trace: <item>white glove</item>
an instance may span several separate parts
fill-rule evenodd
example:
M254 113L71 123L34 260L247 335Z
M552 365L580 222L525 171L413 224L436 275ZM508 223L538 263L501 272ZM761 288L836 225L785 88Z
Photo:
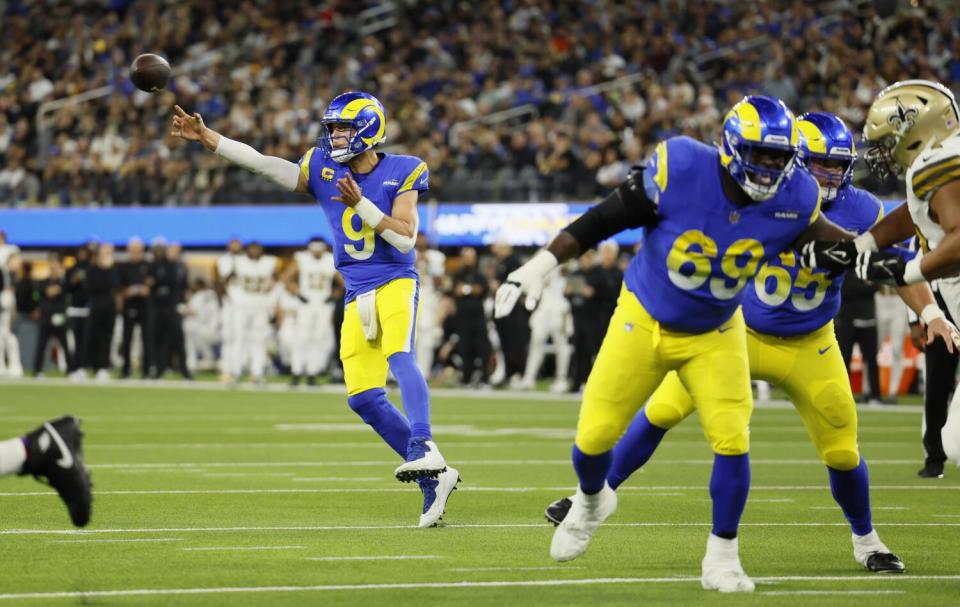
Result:
M557 258L545 248L535 254L529 261L507 276L506 281L498 288L495 298L494 317L498 319L509 315L513 310L521 295L526 294L525 305L528 311L532 311L536 306L542 294L544 286L544 278L559 265Z

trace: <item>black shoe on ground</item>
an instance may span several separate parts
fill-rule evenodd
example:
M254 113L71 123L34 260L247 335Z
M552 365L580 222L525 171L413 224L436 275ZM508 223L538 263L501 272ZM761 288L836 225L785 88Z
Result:
M309 375L307 379L306 384L311 387L316 386L316 375Z
M293 375L290 380L289 384L291 387L295 387L299 385L300 381L300 376L298 375Z
M42 476L56 490L66 505L73 523L76 527L83 527L88 523L91 515L92 497L90 475L83 462L82 437L79 421L75 416L65 416L45 423L26 435L27 450L28 456L21 472L22 475L30 474L39 480Z
M870 572L885 573L905 573L905 565L895 554L889 553L876 552L872 554L867 558L866 567Z
M549 504L544 513L544 515L547 520L555 525L559 525L564 520L572 506L572 501L566 497Z
M931 478L936 479L943 478L944 474L944 462L926 462L924 468L918 471L917 475L922 478Z

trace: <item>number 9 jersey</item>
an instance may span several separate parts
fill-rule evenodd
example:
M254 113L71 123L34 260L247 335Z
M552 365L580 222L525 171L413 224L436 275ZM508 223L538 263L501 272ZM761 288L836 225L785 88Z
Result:
M792 337L810 333L825 325L837 315L841 302L841 287L845 273L831 278L826 271L800 268L794 251L786 251L762 266L754 278L752 287L747 289L743 305L745 321L750 328L761 333L783 337ZM822 211L829 220L846 230L859 234L868 230L883 217L883 207L879 200L869 192L849 185L840 189L835 200L824 204Z
M353 209L331 198L340 195L335 183L347 174L352 174L366 197L388 216L392 214L393 201L399 195L412 190L422 192L429 189L429 173L426 163L417 157L379 153L379 161L370 173L363 174L353 173L347 164L336 163L322 148L314 147L307 151L298 163L307 181L308 190L320 204L332 228L334 261L336 268L343 276L346 286L346 301L350 302L359 294L370 291L398 278L418 278L415 266L416 253L412 250L404 254L388 243L359 217Z
M647 196L658 205L658 222L648 230L643 246L628 268L625 278L626 287L636 296L651 316L669 329L689 333L703 333L716 329L731 318L744 297L744 290L763 262L787 249L819 215L820 193L817 181L804 170L794 170L770 200L742 205L734 204L723 191L721 179L724 171L717 149L686 137L675 137L660 143L646 165L643 178Z

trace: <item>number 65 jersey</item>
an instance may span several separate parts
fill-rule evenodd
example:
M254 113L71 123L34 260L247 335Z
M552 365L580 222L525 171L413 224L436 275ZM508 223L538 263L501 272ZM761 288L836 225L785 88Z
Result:
M780 337L792 337L810 333L824 326L838 314L841 303L841 288L845 272L833 278L824 270L800 268L796 253L791 250L782 253L763 265L747 289L743 304L744 318L749 327L759 332ZM870 229L883 215L883 207L879 200L869 192L850 186L841 188L835 200L823 204L822 212L830 221L849 231L860 234Z
M659 143L644 171L644 184L649 198L657 203L659 220L648 232L642 247L626 272L625 283L651 316L669 329L689 333L703 333L716 329L729 320L743 300L744 290L762 263L788 249L819 215L820 191L815 179L804 170L796 169L784 180L771 200L743 205L734 204L723 192L721 179L724 172L717 149L686 137L676 137Z
M322 149L315 147L307 151L298 163L307 181L309 191L321 206L332 228L334 262L337 270L342 274L346 287L346 302L352 301L357 295L377 288L397 278L418 278L415 268L415 250L403 253L382 239L372 227L363 222L353 209L331 198L340 195L335 183L347 174L352 174L365 196L387 215L391 215L394 199L402 193L413 190L422 192L429 189L429 174L426 163L417 157L380 153L377 165L367 174L352 173L348 165L335 162Z

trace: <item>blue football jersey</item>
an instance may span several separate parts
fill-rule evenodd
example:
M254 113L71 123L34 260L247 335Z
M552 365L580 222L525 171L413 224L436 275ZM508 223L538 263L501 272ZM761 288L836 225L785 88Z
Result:
M790 337L809 333L823 326L837 315L841 302L841 286L845 273L831 279L827 272L821 270L801 269L794 251L786 251L762 266L754 279L752 288L748 288L743 305L744 317L748 326L757 331L775 336ZM883 207L879 200L867 191L849 186L840 190L834 201L823 204L822 211L827 218L844 229L860 234L868 230L883 216Z
M332 228L334 263L346 283L346 301L351 301L359 294L375 289L397 278L419 278L415 268L415 250L403 253L388 243L359 217L353 209L331 198L340 194L335 185L337 181L350 171L365 196L387 215L392 213L393 201L399 195L410 190L425 191L429 189L429 173L426 163L417 157L391 154L378 154L379 161L372 171L366 174L352 173L348 165L335 162L322 149L315 147L307 151L300 161L301 170L306 178L309 191L320 204Z
M628 268L625 277L626 287L636 295L651 316L668 328L681 332L702 333L715 329L731 318L742 301L745 288L764 261L778 255L792 244L818 216L820 195L816 180L805 171L795 170L770 200L740 206L728 199L721 186L722 168L717 149L686 137L675 137L659 143L644 172L644 184L649 198L657 203L659 219L647 232L643 246Z

